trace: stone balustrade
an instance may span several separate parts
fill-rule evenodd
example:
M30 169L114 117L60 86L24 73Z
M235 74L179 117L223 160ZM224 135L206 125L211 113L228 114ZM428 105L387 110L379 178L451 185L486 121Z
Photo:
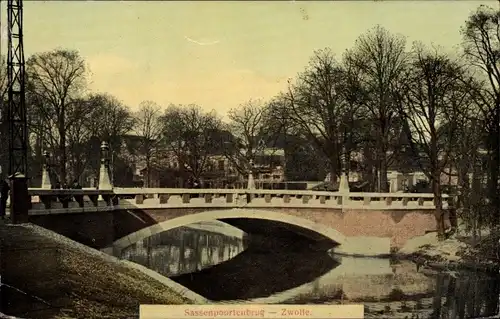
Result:
M316 208L339 209L407 210L418 210L435 209L433 194L409 193L368 193L295 190L234 189L191 189L169 188L116 188L109 190L83 189L79 190L67 189L56 190L31 188L29 192L31 199L31 205L30 214L64 213L91 212L117 209L194 208L214 207L219 208ZM443 195L443 207L447 208L448 195Z

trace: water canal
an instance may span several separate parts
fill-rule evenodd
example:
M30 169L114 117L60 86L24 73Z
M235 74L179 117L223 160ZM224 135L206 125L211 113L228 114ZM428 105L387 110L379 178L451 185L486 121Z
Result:
M302 249L288 249L289 245L274 246L280 249L260 249L251 245L251 236L227 224L214 222L178 228L149 237L125 249L120 257L138 263L166 276L213 301L243 300L260 303L322 304L364 303L366 318L411 318L462 319L498 315L500 294L500 277L493 277L483 273L463 272L437 272L422 268L408 261L393 261L386 259L341 257L325 251Z

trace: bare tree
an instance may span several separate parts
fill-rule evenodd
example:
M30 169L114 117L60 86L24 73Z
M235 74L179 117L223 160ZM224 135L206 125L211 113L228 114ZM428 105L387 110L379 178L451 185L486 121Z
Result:
M162 118L163 128L163 137L168 146L168 150L173 154L181 167L189 170L193 177L198 178L205 172L209 163L210 156L220 150L221 146L220 131L221 133L221 121L215 112L205 113L198 105L170 105Z
M100 145L103 140L109 143L112 163L112 177L114 177L114 163L119 154L123 135L131 132L134 124L134 119L130 110L114 97L108 94L94 94L75 102L74 115L81 119L68 128L68 157L69 165L72 169L72 174L74 178L79 178L86 171L92 175L96 175L99 169L100 155Z
M68 129L81 119L81 108L82 104L77 102L86 87L86 70L84 61L76 51L56 50L48 52L39 53L30 57L27 62L27 93L31 102L31 115L36 119L29 122L34 125L30 128L41 136L43 140L54 148L59 164L60 179L62 183L67 182L67 163Z
M68 177L75 179L79 179L84 172L90 159L91 159L88 145L93 133L87 128L92 121L91 113L92 109L87 98L82 98L74 101L74 105L71 116L79 119L72 122L72 125L68 126L66 130L67 154L67 159Z
M401 127L397 125L397 109L392 98L392 87L400 78L406 62L405 43L404 37L390 34L385 28L378 26L357 39L354 48L347 51L344 58L347 64L359 70L359 78L365 90L367 97L363 99L365 107L370 116L373 127L374 139L376 146L375 159L380 178L379 184L381 188L380 191L388 192L387 173L389 165L397 153L393 146L395 145L394 140L400 136Z
M401 95L400 114L407 123L406 132L412 148L422 170L431 181L436 209L436 219L438 223L438 234L440 238L444 238L444 213L442 205L441 175L449 163L449 157L452 152L452 140L459 129L459 125L464 115L468 105L468 92L458 79L464 73L461 67L447 56L435 50L427 50L422 45L416 44L414 50L414 58L408 70L404 75L405 80L403 85L398 91Z
M145 187L149 187L151 180L151 173L152 165L157 158L156 157L158 153L158 148L160 144L162 135L161 107L154 102L150 101L144 101L139 105L139 110L135 115L135 124L134 131L141 139L141 152L144 157L147 173Z
M489 170L489 184L492 214L492 225L500 226L500 191L499 187L500 169L500 69L499 65L500 59L500 25L499 12L488 7L484 6L480 6L477 11L470 15L462 30L464 40L463 45L465 55L470 64L480 72L485 81L485 87L476 90L479 105L486 120L484 127L487 132L487 141L486 145L489 152L490 161Z
M293 126L314 145L317 150L322 153L328 161L330 171L331 181L335 184L341 172L341 159L344 151L343 147L345 130L344 126L348 123L347 119L352 111L352 104L349 95L350 93L346 84L347 72L335 59L330 49L316 51L306 71L300 74L294 85L290 85L287 96L289 111L289 119L294 122Z
M130 109L115 97L109 94L94 94L89 97L89 102L92 106L92 112L90 113L91 123L87 124L93 136L97 136L101 139L107 141L112 149L118 150L120 143L120 138L134 129L135 121Z
M94 151L94 157L89 154L88 157L96 160L92 163L92 167L96 170L98 170L99 156L95 156L100 154L99 146L102 141L106 141L109 143L111 158L111 176L113 183L120 182L122 175L119 170L124 168L120 167L119 163L126 163L126 159L122 155L122 144L124 136L132 132L135 126L135 119L130 109L115 97L108 94L94 94L89 97L89 101L93 107L90 117L92 120L88 123L88 127L95 141L89 149Z
M270 142L275 139L276 135L269 131L266 122L268 111L267 105L262 100L250 100L242 104L237 108L231 109L228 114L229 120L228 129L232 134L234 138L230 141L226 141L224 149L226 157L238 171L240 174L245 175L251 167L249 164L256 161L258 155L263 153Z
M482 146L485 139L484 132L476 130L484 123L484 120L475 116L475 114L467 114L460 124L460 128L453 139L453 151L450 155L450 167L456 167L456 171L458 190L455 203L457 211L457 217L464 223L466 230L472 232L474 241L477 237L478 232L487 220L484 208L486 203L485 199L489 196L483 183L485 174L482 152Z
M290 173L290 169L295 173L292 178L297 178L297 175L301 175L300 173L296 173L297 165L289 166L288 158L293 153L292 149L297 150L298 145L296 145L299 139L300 133L291 117L290 113L292 109L289 103L290 102L286 94L281 93L276 96L267 104L266 117L264 120L264 126L266 129L268 136L275 136L274 143L282 139L284 151L284 163L283 161L284 181L288 180Z

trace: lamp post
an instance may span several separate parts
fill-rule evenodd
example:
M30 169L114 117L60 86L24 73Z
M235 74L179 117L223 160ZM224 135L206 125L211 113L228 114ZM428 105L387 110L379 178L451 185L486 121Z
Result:
M101 144L101 165L103 165L107 167L105 168L109 168L109 146L107 142L103 141Z
M52 187L50 169L50 154L47 150L43 152L43 156L42 175L41 188L44 189L51 189Z
M347 161L346 157L347 157L345 145L342 146L341 167L341 174L339 186L339 191L342 192L349 192L349 188L347 172Z
M341 173L339 187L339 192L349 192L348 173L349 168L348 165L347 149L346 145L348 142L347 134L348 136L347 127L347 123L351 122L351 118L350 120L349 115L347 113L343 120L343 131L341 153L340 161L341 167Z
M113 187L110 179L109 172L109 146L107 142L103 141L101 145L101 162L99 176L99 180L98 189L103 190L111 190Z
M111 179L111 184L114 185L114 164L115 166L114 157L114 152L112 151L110 151L111 155L110 171L111 177L110 175Z

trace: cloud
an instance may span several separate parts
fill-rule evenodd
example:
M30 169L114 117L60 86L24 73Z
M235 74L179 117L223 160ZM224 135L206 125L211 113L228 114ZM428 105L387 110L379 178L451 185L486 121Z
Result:
M190 38L186 36L183 37L190 42L200 45L204 46L207 45L211 45L216 44L220 42L219 40L206 42L201 42Z

